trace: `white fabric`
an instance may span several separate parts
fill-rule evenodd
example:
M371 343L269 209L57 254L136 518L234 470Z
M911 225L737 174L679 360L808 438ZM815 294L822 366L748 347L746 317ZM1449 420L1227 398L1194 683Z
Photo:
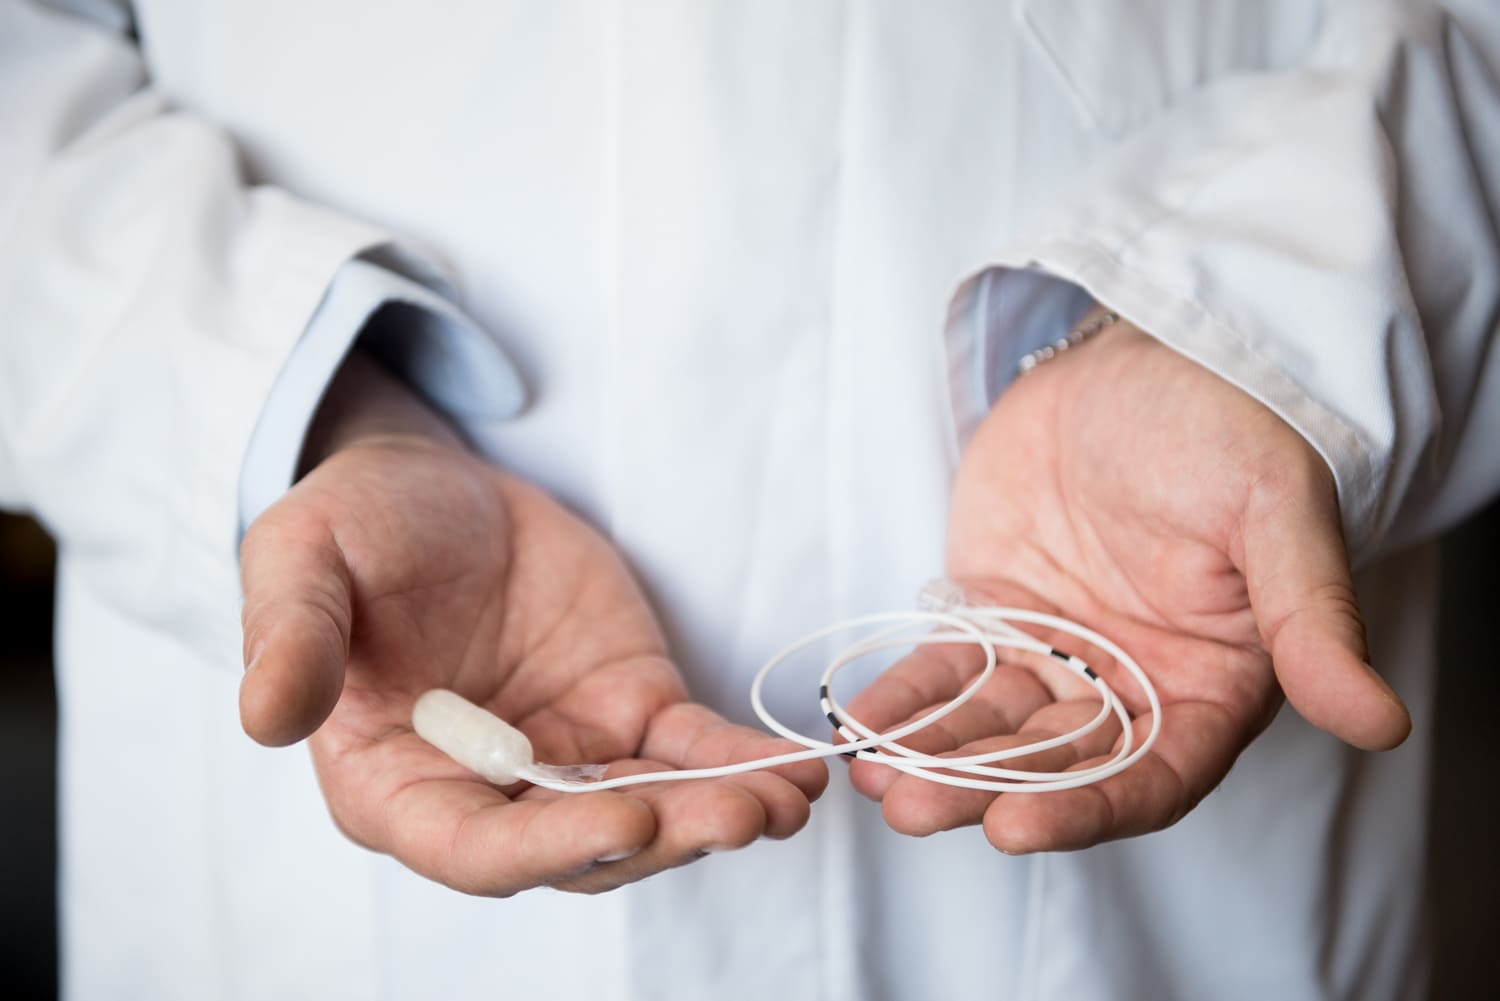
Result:
M341 263L391 237L376 227L292 198L273 186L245 186L237 175L234 150L223 133L192 117L173 112L160 92L145 88L146 70L137 52L120 38L26 4L8 2L0 6L0 295L5 336L0 337L0 504L34 510L59 539L93 591L141 619L171 624L180 640L212 657L237 642L232 617L237 586L236 525L223 517L235 504L241 459L267 390Z
M1495 489L1495 149L1492 7L1477 2L1452 19L1426 4L1038 0L933 4L578 0L541 4L148 0L135 7L147 68L125 46L11 0L4 9L0 421L0 497L38 509L65 541L60 610L65 977L71 997L817 998L1385 998L1421 996L1419 928L1433 617L1431 556L1395 548L1451 522ZM1243 757L1224 787L1172 831L1077 854L1011 860L967 830L916 841L892 834L837 774L808 831L587 900L540 892L497 903L461 898L342 843L332 831L304 754L256 749L236 732L235 478L256 414L331 276L345 259L386 237L343 212L419 241L453 265L465 311L504 340L538 397L520 418L465 425L485 453L550 488L612 534L645 580L696 695L742 719L749 674L785 640L842 615L904 604L940 568L947 492L964 425L983 404L981 361L1014 351L1013 330L991 326L1011 276L1032 262L1087 289L1284 412L1328 457L1338 475L1377 657L1413 709L1418 736L1389 756L1355 754L1286 713ZM275 184L329 210L236 184L225 139L232 136L255 184Z
M998 245L994 263L1014 268L1032 264L1082 285L1141 326L1258 397L1302 432L1326 458L1337 477L1350 547L1359 561L1430 536L1475 509L1500 481L1500 366L1485 364L1500 315L1500 168L1500 5L1475 3L1461 20L1425 4L1385 0L1331 5L1315 44L1296 72L1230 79L1192 96L1098 160L1023 240Z
M239 503L241 532L293 482L304 437L323 392L343 358L364 332L362 349L380 356L417 391L453 420L501 420L516 415L525 403L525 393L518 374L488 334L434 290L370 260L354 259L341 266L303 335L299 338L270 391L246 450L240 478ZM384 310L386 316L371 329L368 325Z

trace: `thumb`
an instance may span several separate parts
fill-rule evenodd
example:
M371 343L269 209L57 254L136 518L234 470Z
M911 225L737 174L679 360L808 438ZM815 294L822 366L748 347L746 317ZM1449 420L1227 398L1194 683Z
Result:
M1243 567L1251 605L1279 682L1289 702L1307 721L1353 745L1366 750L1385 750L1399 745L1411 731L1411 719L1403 702L1369 664L1365 636L1343 541L1335 490L1326 468L1318 461L1309 483L1264 485L1253 496L1243 523Z
M329 716L341 693L352 619L351 588L346 562L332 534L325 525L289 524L273 511L250 527L240 551L244 600L242 618L246 672L242 680L239 699L241 720L246 733L261 744L280 747L308 737Z

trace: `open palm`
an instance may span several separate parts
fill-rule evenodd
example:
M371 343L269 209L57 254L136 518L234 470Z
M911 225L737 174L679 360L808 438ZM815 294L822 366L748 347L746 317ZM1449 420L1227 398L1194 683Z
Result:
M242 688L241 709L247 731L262 742L282 745L309 735L321 785L336 822L355 841L393 855L418 872L465 891L503 896L542 883L586 892L606 889L762 836L785 837L802 827L827 775L820 762L712 781L640 786L625 791L562 795L520 784L501 790L474 776L417 737L410 727L411 705L428 688L451 688L524 730L543 762L611 762L611 772L718 765L786 750L791 746L729 723L688 699L651 612L621 560L604 540L545 494L455 448L412 435L381 435L360 441L326 459L251 527L243 548L246 650L253 663Z
M1342 538L1334 485L1324 462L1295 431L1249 396L1122 322L1086 346L1039 367L1003 394L967 449L955 487L949 530L949 574L979 600L1057 612L1095 628L1130 651L1152 678L1163 700L1161 736L1153 751L1134 767L1096 786L1043 794L994 794L935 785L865 761L853 765L853 780L864 793L881 800L889 824L917 835L980 822L993 845L1011 852L1074 848L1166 827L1187 812L1221 780L1241 750L1270 723L1284 693L1311 722L1360 747L1385 748L1404 740L1410 722L1400 701L1369 667ZM979 698L911 743L933 753L989 751L1070 730L1097 710L1097 701L1039 665L1020 663L999 671ZM872 726L890 727L951 698L981 667L973 647L923 647L859 695L849 709ZM1086 767L1106 759L1120 733L1104 728L1080 744L1029 758L1037 769ZM1131 680L1098 650L1076 650L1103 672L1134 713L1144 707Z

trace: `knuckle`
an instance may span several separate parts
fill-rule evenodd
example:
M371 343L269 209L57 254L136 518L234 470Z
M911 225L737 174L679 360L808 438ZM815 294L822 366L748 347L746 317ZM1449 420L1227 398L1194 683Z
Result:
M1310 448L1299 449L1278 449L1255 464L1246 492L1246 513L1251 520L1272 518L1291 509L1310 506L1326 507L1329 514L1337 515L1337 490L1331 471L1322 457Z

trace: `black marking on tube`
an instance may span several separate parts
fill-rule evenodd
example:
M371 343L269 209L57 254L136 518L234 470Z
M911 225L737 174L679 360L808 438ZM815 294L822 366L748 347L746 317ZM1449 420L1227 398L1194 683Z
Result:
M826 713L826 717L830 723L841 736L849 736L841 722L831 710ZM841 752L841 756L854 760L857 756L857 752L853 751Z
M1049 652L1054 657L1060 660L1067 661L1069 658L1067 654L1055 648L1050 648Z
M1087 677L1092 680L1099 680L1097 675L1090 666L1084 665L1083 670Z
M826 700L829 696L829 686L825 684L820 686L819 691L819 696L820 700Z

